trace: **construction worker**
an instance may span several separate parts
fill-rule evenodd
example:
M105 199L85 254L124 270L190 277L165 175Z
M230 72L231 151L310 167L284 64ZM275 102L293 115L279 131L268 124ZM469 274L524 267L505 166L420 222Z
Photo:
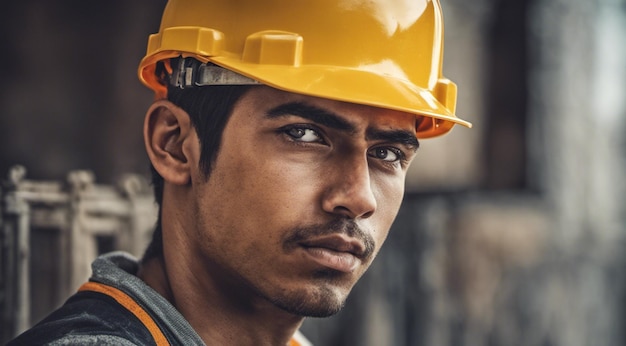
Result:
M455 124L470 125L455 116L456 85L442 76L443 21L439 0L374 1L204 0L169 0L164 11L159 32L150 36L147 52L139 67L139 79L155 92L156 99L146 113L144 130L145 146L152 166L155 195L161 210L153 239L141 261L119 252L100 256L93 264L93 277L58 310L16 339L11 344L303 345L308 343L297 330L306 316L326 317L339 312L353 286L370 265L384 241L403 199L405 175L422 139L446 134Z

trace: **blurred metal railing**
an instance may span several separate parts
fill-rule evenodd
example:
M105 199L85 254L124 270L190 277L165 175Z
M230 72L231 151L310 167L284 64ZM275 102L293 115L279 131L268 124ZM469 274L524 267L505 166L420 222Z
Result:
M0 310L2 317L0 343L4 344L8 339L31 326L60 304L81 285L91 274L90 263L101 253L113 250L125 250L139 257L149 241L156 218L157 211L151 188L146 179L137 175L127 175L121 178L116 186L96 184L93 174L88 171L73 171L68 174L67 182L51 181L36 181L26 179L26 168L16 165L10 171L0 190Z

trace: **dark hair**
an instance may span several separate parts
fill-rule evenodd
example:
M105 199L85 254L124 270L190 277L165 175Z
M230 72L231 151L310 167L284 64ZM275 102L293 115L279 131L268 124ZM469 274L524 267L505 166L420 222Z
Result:
M182 89L170 85L167 81L170 77L163 75L165 70L162 65L157 70L157 74L164 84L168 85L167 99L188 113L192 124L199 138L201 150L200 167L208 179L219 150L223 131L235 104L250 87L239 85L222 85L195 87ZM155 198L159 208L157 222L152 239L143 256L143 261L155 257L161 257L163 253L162 240L161 211L164 181L152 165L150 167ZM175 67L175 60L171 64Z

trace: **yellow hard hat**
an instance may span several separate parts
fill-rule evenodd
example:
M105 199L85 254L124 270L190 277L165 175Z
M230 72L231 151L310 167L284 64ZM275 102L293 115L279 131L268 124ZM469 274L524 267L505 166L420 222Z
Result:
M157 97L166 97L166 87L155 74L156 64L174 57L192 57L201 62L213 64L275 88L296 93L408 112L421 116L416 128L418 138L434 137L446 133L457 123L471 128L471 123L455 117L456 85L442 76L443 40L443 20L439 0L369 0L169 0L164 11L159 32L150 36L146 55L139 65L139 77L143 83L155 91Z

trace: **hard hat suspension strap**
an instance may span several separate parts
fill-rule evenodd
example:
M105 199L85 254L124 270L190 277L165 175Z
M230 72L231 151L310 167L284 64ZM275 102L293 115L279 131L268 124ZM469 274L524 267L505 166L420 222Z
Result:
M169 79L171 85L182 89L192 87L214 85L254 85L262 83L255 80L226 69L209 62L204 63L192 58L181 58L178 59L178 65L172 69L172 73Z

